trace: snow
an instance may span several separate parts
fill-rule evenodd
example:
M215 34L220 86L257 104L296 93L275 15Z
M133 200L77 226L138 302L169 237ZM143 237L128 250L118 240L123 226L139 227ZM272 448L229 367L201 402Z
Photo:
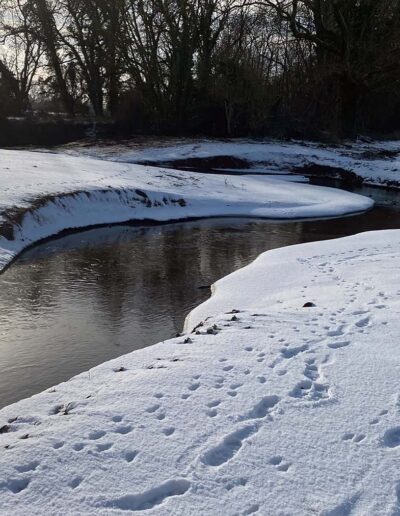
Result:
M372 200L352 193L261 176L228 177L223 175L199 174L126 163L118 163L85 157L75 157L57 153L0 150L0 236L0 270L6 266L19 252L31 244L67 229L122 222L143 220L164 221L198 217L227 216L244 216L289 219L297 218L339 216L367 210L374 204Z
M152 146L147 148L140 144L133 141L122 144L106 145L97 144L88 148L74 144L62 148L62 152L66 152L75 155L85 155L115 161L137 163L149 161L158 162L164 162L196 157L201 158L206 158L218 156L229 156L245 159L252 163L252 170L257 173L284 174L295 168L314 164L341 168L345 170L354 172L368 184L398 186L400 182L400 141L380 141L367 143L361 142L347 142L336 145L320 144L309 142L285 142L270 140L233 140L227 141L205 140L197 140L176 142L172 140L170 144L166 142L157 142Z
M400 448L399 376L400 370L399 340L400 282L398 267L400 256L400 230L366 233L341 239L282 248L262 254L254 263L215 283L212 298L192 312L186 323L187 332L202 322L196 331L110 361L51 389L0 411L0 513L5 514L120 514L131 513L188 515L220 514L229 515L392 515L400 512L400 481L398 468ZM310 302L315 307L302 308Z

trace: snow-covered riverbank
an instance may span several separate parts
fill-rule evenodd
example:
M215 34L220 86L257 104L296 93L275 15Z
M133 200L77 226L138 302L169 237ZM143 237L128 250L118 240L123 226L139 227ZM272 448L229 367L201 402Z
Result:
M0 150L0 270L6 266L18 253L31 244L64 230L118 222L147 220L160 221L179 220L189 218L220 216L249 216L285 219L336 216L354 213L369 209L374 204L371 199L338 190L318 187L266 177L229 177L222 175L197 174L127 163L118 163L84 157L73 157L61 154Z
M125 356L102 365L48 391L0 411L0 512L4 514L115 514L139 510L151 514L187 514L334 515L397 514L400 509L400 479L398 471L400 443L399 389L400 356L399 351L400 231L386 231L274 250L261 256L254 263L216 283L213 298L194 311L188 322L188 329L209 317L195 332Z
M255 173L282 174L305 172L315 173L315 167L326 167L320 171L322 176L344 172L348 181L363 180L366 184L400 188L400 141L349 142L333 145L308 142L284 142L276 140L208 140L204 139L182 140L175 139L150 142L138 139L119 143L104 142L86 144L78 142L61 147L61 152L77 156L84 155L107 160L131 163L177 163L194 159L208 159L226 157L244 160L244 165ZM238 173L243 172L239 167Z

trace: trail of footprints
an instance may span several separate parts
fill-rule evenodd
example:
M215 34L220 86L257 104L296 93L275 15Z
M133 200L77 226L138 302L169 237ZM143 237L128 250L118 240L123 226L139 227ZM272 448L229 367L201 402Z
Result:
M274 417L283 409L277 410L282 401L277 395L267 395L262 397L244 414L237 418L238 428L224 436L201 453L200 460L205 466L213 468L221 466L234 458L248 439L256 434L265 423L274 421ZM133 510L149 509L162 503L170 497L183 495L191 488L191 482L186 479L173 479L143 493L127 496L106 502L109 507ZM312 402L328 399L330 395L330 389L323 376L322 369L314 357L307 356L304 360L303 379L288 393L290 397ZM71 449L80 454L86 447L99 453L108 452L114 445L113 440L103 440L112 433L123 437L129 435L133 429L132 425L124 424L122 415L114 415L111 420L115 427L107 432L103 430L91 431L84 440L73 444ZM351 325L341 323L335 328L327 327L325 336L321 334L318 342L328 338L327 347L334 351L350 345L350 340L342 338L353 330L363 332L371 323L371 318L368 310L359 310L352 313L359 318ZM308 343L291 346L282 338L278 341L283 345L276 358L265 366L280 376L285 375L287 370L283 364L303 354L308 355L313 354ZM238 373L226 358L221 358L221 375L215 379L214 387L216 391L225 389L226 401L236 397L244 382L234 380ZM28 487L32 479L32 475L40 468L40 461L36 461L14 467L17 473L24 476L9 479L1 484L0 488L6 488L13 493L19 493ZM163 393L156 393L154 397L156 401L146 409L148 415L161 422L167 417L161 402ZM382 437L382 445L389 448L397 448L400 444L400 427L394 427L385 431ZM268 458L268 466L283 474L287 473L293 465L282 456L278 455ZM223 402L223 395L211 399L206 403L205 414L211 418L217 417L219 408ZM201 375L194 375L188 385L187 390L181 396L182 400L187 400L201 388ZM342 435L342 441L359 445L367 438L366 434L347 432ZM244 348L245 353L254 353L256 364L263 364L266 360L266 353L258 352L250 345ZM140 450L125 450L122 454L126 463L133 463L139 454ZM247 479L232 480L225 485L227 490L246 485ZM71 489L77 489L85 479L76 475L68 484ZM176 429L172 426L164 426L161 431L167 437L172 436ZM268 372L254 377L259 384L267 384ZM66 442L58 441L52 445L55 451L65 448ZM378 424L387 411L382 411L377 418L371 420L370 425ZM385 307L375 298L371 303L377 310ZM337 315L344 311L339 309L330 319L334 323ZM246 376L251 375L251 369L246 369L240 373ZM380 299L386 299L385 293L378 293ZM311 319L318 325L318 318ZM28 421L32 425L41 423Z
M133 430L133 426L129 424L123 424L123 417L119 415L111 417L111 424L114 426L106 432L105 430L94 430L88 433L82 441L73 443L71 447L74 452L79 453L86 449L90 453L96 452L101 453L111 449L115 444L113 441L95 442L111 435L117 435L126 436ZM33 479L33 475L39 472L41 468L41 463L38 459L27 463L14 466L16 474L24 475L19 477L12 477L0 483L0 491L5 489L15 494L17 494L27 489ZM121 452L124 460L128 463L132 463L139 453L139 450L126 450ZM68 482L68 486L72 489L77 489L85 479L76 475ZM57 452L69 444L64 441L55 441L52 445L53 449ZM18 418L23 422L32 421L21 418Z

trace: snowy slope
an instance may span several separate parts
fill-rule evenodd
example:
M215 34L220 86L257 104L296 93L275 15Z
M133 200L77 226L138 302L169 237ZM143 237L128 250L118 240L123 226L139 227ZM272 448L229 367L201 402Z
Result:
M230 156L247 160L253 164L254 172L261 173L287 174L292 169L313 164L339 168L356 173L368 184L400 186L400 141L361 143L348 143L332 146L313 143L295 142L237 140L225 141L196 140L191 142L169 143L156 142L155 146L148 148L144 148L143 144L132 141L124 144L106 145L96 145L88 147L72 144L62 148L62 152L67 152L73 155L85 155L115 161L137 163L149 161L157 162L163 162L193 158L206 158L218 156Z
M0 150L0 270L25 247L32 243L66 229L83 227L99 224L148 219L159 221L197 217L232 215L289 219L294 218L336 216L358 212L371 208L373 203L370 199L342 191L283 181L265 177L228 177L221 175L194 174L138 165L104 161L58 154Z
M188 322L188 328L210 317L196 332L135 352L102 365L48 391L0 411L0 514L118 514L135 513L173 515L389 515L400 513L400 435L399 388L400 358L399 347L400 277L397 271L400 257L400 231L387 231L269 251L245 268L216 283L213 298L194 311ZM314 303L316 307L302 308L306 302Z

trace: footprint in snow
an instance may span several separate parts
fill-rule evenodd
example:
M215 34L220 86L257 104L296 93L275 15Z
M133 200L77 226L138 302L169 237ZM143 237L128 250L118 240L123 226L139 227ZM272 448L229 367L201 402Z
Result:
M152 413L156 412L160 407L159 403L151 406L146 409L146 412L151 414Z
M88 438L90 440L97 440L101 438L106 435L106 432L104 431L91 431L93 432L89 433Z
M213 400L207 403L207 406L210 408L214 408L220 405L221 404L221 400L219 399L215 400Z
M68 484L68 485L71 489L75 489L79 487L83 480L82 477L74 477Z
M329 386L321 382L321 374L318 368L315 364L315 359L310 358L305 361L304 377L306 377L298 383L289 393L290 396L294 398L303 399L311 401L316 401L329 398Z
M256 433L258 429L255 425L248 425L232 432L224 437L222 439L217 445L208 450L202 455L201 460L205 465L212 467L220 466L233 458L239 451L242 447L244 442L252 435Z
M227 491L230 491L238 487L243 487L247 485L248 479L243 477L239 477L241 478L232 479L226 482L224 486Z
M247 414L239 418L240 421L246 420L257 419L262 419L269 415L273 408L279 403L280 399L277 395L270 395L264 397L260 400L251 408Z
M31 480L29 477L25 477L27 478L12 478L7 480L7 481L0 483L0 490L5 489L7 489L16 495L27 488Z
M376 425L380 423L382 417L388 414L389 411L385 409L386 410L382 410L378 415L379 416L373 419L368 423L371 425Z
M183 495L190 489L191 485L189 481L185 479L172 479L174 480L169 480L160 485L151 488L147 491L135 494L128 494L118 498L109 500L105 502L105 507L129 511L139 511L148 510L160 505L161 505L169 498Z
M41 462L36 461L32 461L32 462L19 466L15 466L15 469L20 473L26 473L32 471L34 471L39 467L40 463Z
M393 448L397 448L400 444L400 426L399 426L388 429L383 436L383 443L386 447Z
M284 461L283 457L278 455L273 457L268 461L270 465L275 466L276 469L281 472L287 472L291 466L292 464L288 462L284 462Z
M365 434L356 434L352 432L346 432L346 433L342 435L341 439L344 441L350 441L357 444L365 440L366 436Z
M342 341L340 342L336 342L328 343L328 347L332 349L338 349L346 347L350 344L350 341Z
M358 328L364 328L370 325L370 317L366 317L357 321L355 324Z
M135 458L136 458L139 453L139 451L135 450L131 451L127 451L124 456L124 459L129 463L133 462Z
M240 516L249 516L258 512L260 508L261 507L257 504L253 504L242 512L241 511Z
M288 359L292 358L296 356L300 353L302 353L308 350L309 346L305 344L305 345L300 346L291 348L282 348L281 350L281 354L283 358Z
M174 427L167 427L162 430L162 431L164 435L168 437L172 435L173 433L174 435L175 429Z
M123 435L125 435L131 432L133 428L132 426L128 425L124 426L120 426L115 429L114 432Z
M193 382L195 383L191 383L188 387L189 390L192 391L196 391L200 386L200 382Z
M96 450L99 452L103 452L109 450L113 445L113 443L110 442L108 443L97 444L96 446Z

